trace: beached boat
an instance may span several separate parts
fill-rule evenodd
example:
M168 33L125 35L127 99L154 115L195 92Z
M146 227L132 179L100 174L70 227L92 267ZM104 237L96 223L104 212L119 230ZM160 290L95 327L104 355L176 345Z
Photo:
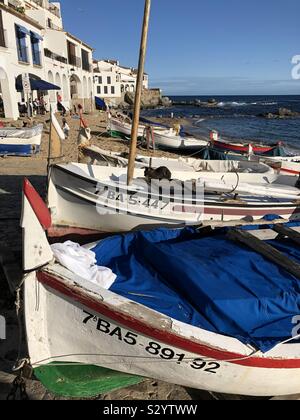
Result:
M256 396L276 396L300 393L299 290L298 282L300 275L299 224L286 227L278 225L244 229L199 230L192 228L170 230L166 229L115 236L77 250L82 257L88 250L96 261L93 270L100 271L97 279L90 275L91 264L81 267L75 253L72 257L63 251L68 245L50 247L45 232L51 225L50 213L30 184L25 181L22 225L24 232L24 269L29 273L24 278L25 318L30 362L36 375L48 389L60 395L93 396L105 391L106 387L96 381L103 368L180 385L187 387L221 393ZM139 381L136 376L123 378L123 385L126 381Z
M41 143L43 129L43 125L41 124L31 128L0 128L0 155L15 156L30 156L39 152Z
M135 167L139 169L166 167L171 171L179 171L200 173L204 176L214 174L220 174L221 177L238 173L242 176L248 174L254 176L244 178L246 182L273 182L277 175L275 173L273 168L266 164L252 161L230 161L226 160L216 161L211 161L185 157L181 156L178 159L172 158L137 155L135 159ZM85 162L94 165L117 167L124 168L128 167L128 153L112 152L93 145L87 146L81 149Z
M124 114L117 113L116 117L110 117L107 128L109 133L113 136L130 138L132 129L132 121L130 117ZM141 123L138 128L138 138L142 138L146 137L146 131L150 124ZM153 123L152 128L157 131L170 132L175 133L174 130L168 127Z
M103 167L72 163L53 166L51 170L48 194L49 206L52 212L53 224L56 228L54 235L65 235L66 227L75 229L83 228L89 231L104 232L121 232L154 227L213 222L234 221L238 224L243 219L257 220L268 215L276 215L285 219L300 219L300 190L294 187L295 177L277 177L273 183L240 183L239 175L234 173L227 174L233 178L224 181L221 176L217 179L197 177L194 172L173 172L173 181L152 181L150 186L144 178L144 170L136 169L133 185L127 186L126 170L122 168ZM248 177L252 174L243 174ZM279 184L279 180L285 184Z
M157 124L153 122L148 123L144 122L139 125L138 130L138 137L144 139L148 136L150 143L150 147L154 147L159 149L184 152L195 152L207 147L209 141L195 138L185 134L181 131L176 129ZM108 129L111 135L130 138L131 134L132 124L130 117L126 116L120 116L119 114L118 118L112 118L109 120ZM151 126L151 133L147 132Z
M220 149L226 151L245 154L270 154L282 144L280 143L273 145L267 145L251 143L236 143L225 140L219 138L219 140L211 139L211 143L214 148Z

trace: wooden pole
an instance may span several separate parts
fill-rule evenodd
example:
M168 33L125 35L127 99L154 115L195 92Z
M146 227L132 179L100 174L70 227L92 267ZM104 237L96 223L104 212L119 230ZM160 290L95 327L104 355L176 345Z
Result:
M140 113L141 100L143 87L143 81L145 62L146 53L147 47L148 33L150 16L151 4L151 0L145 0L145 5L143 26L141 42L140 50L139 63L137 82L135 99L134 108L134 113L132 127L130 149L130 154L128 166L128 170L127 181L128 185L131 185L134 175L136 153L138 132Z

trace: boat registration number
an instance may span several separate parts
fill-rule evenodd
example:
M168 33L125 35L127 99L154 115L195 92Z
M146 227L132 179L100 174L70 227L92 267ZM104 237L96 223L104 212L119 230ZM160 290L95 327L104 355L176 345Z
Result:
M144 348L145 356L145 361L150 357L156 357L166 361L172 361L180 366L183 362L192 369L205 372L209 374L216 374L221 367L220 363L205 360L201 358L192 358L184 353L177 353L177 351L168 347L164 347L160 344L154 341L150 341L145 344L142 343L141 337L137 334L131 332L120 327L115 326L106 320L105 320L86 311L83 311L84 316L83 323L86 325L90 323L94 324L97 331L122 342L129 346L139 346Z
M109 201L113 201L121 205L124 204L128 206L136 206L143 207L149 209L159 210L161 211L168 207L170 200L163 199L147 198L141 196L137 193L128 194L119 192L115 190L105 189L101 191L97 191L97 194L101 197Z

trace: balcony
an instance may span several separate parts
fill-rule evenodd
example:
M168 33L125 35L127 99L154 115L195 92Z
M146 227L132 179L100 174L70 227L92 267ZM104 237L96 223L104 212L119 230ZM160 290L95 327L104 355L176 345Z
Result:
M87 63L84 63L83 61L82 68L82 69L88 72L93 72L93 66L91 64Z
M66 58L54 53L48 49L44 49L44 53L45 57L49 58L55 61L57 61L64 64L68 64L68 60Z
M29 59L28 48L26 47L22 47L18 46L17 50L18 56L18 61L21 63L25 64L29 64Z
M81 66L81 59L78 57L74 55L70 55L69 53L68 62L69 60L69 65L74 66L78 68L82 67Z
M52 13L54 15L59 18L61 18L61 14L59 8L55 6L55 5L51 3L47 0L31 0L35 3L40 7L45 9Z

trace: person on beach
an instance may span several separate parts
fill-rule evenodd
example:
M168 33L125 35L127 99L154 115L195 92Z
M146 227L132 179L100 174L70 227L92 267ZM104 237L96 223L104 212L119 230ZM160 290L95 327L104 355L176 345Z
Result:
M62 103L62 98L60 94L58 92L57 94L57 109L60 113L61 111L62 116L65 116L66 114L66 109Z
M65 135L66 140L67 139L69 138L70 128L68 124L67 123L66 119L65 118L62 120L63 124L63 131Z

